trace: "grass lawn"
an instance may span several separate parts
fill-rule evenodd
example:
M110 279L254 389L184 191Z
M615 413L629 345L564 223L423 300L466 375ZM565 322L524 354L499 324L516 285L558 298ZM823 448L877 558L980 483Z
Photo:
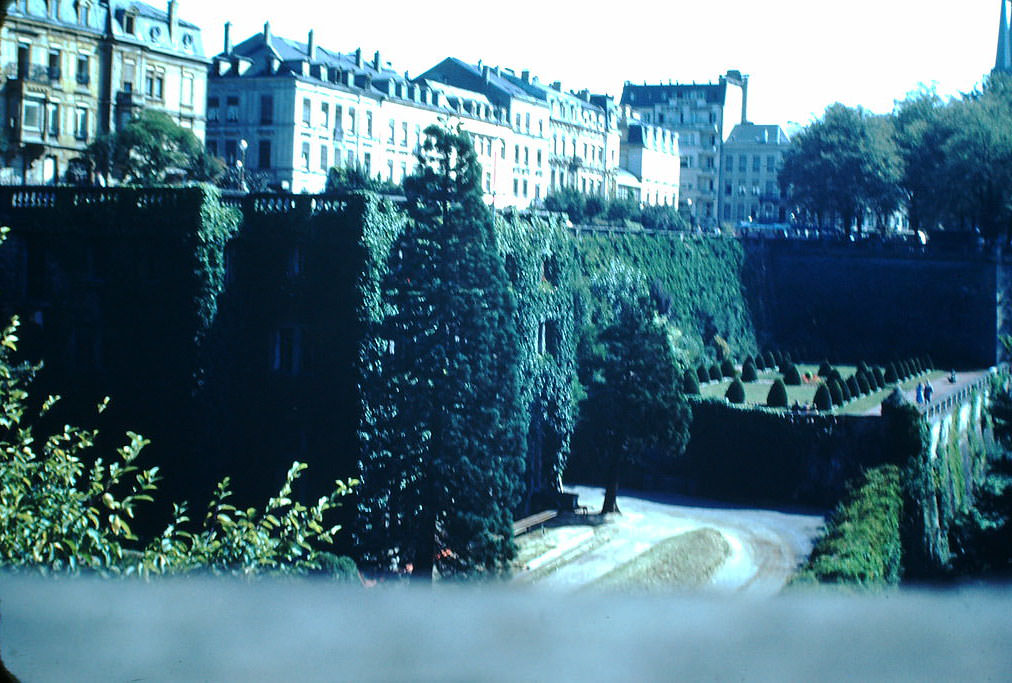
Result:
M773 371L760 372L756 382L744 383L746 405L765 406L768 393L775 379L780 377L780 373ZM833 411L836 414L863 414L876 408L888 395L891 390L891 385L886 388L849 402ZM788 405L792 405L796 401L802 405L812 403L819 382L811 382L795 386L787 385ZM731 382L730 378L717 382L711 382L700 386L700 393L705 398L723 398ZM903 390L914 390L917 384L927 379L933 383L943 380L947 376L944 371L935 370L925 374L919 375L901 384ZM845 380L856 373L856 366L842 366L834 366ZM813 375L817 372L818 364L797 364L802 377L807 372Z

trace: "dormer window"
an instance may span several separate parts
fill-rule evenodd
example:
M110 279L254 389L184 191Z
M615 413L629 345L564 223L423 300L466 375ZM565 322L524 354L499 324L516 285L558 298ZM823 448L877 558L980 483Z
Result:
M129 35L135 35L135 15L131 12L126 14L125 13L123 25L124 27L124 32Z

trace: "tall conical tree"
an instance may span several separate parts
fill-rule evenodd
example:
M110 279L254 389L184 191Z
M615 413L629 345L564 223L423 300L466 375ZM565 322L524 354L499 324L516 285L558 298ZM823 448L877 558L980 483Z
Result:
M524 460L524 421L520 404L514 318L515 305L493 233L493 215L483 202L480 187L481 168L467 133L429 126L419 152L418 169L404 184L410 222L391 250L382 294L389 313L376 332L391 351L366 366L366 442L361 463L362 489L356 538L362 560L380 570L411 571L412 577L431 582L434 567L443 576L500 571L513 556L512 525Z

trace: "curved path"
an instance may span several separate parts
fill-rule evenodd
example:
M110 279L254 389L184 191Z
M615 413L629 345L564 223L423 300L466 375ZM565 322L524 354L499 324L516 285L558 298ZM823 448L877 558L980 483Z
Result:
M722 535L729 548L728 556L710 576L703 589L708 592L769 596L779 592L796 569L807 557L824 521L821 514L740 507L663 493L619 495L618 502L622 514L609 516L598 526L587 525L557 526L545 531L553 536L548 550L528 562L527 567L516 575L516 581L565 590L577 589L592 583L612 570L631 561L659 542L697 529L712 528ZM599 510L603 499L602 489L578 486L570 488L591 511Z

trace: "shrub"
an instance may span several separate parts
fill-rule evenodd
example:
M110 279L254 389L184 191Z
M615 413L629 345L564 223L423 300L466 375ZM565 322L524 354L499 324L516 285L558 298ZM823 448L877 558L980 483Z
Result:
M903 379L909 379L912 375L912 368L907 360L903 360L899 362L898 372L899 376Z
M690 395L698 395L700 392L699 382L696 373L690 370L686 370L684 374L683 383L683 393Z
M765 357L765 363L766 369L772 369L778 367L779 363L777 359L771 351L767 351Z
M924 365L925 369L930 370L935 368L934 362L930 355L926 355L924 358Z
M843 404L845 400L839 382L835 380L831 380L827 382L830 393L832 402L834 406L839 406Z
M773 365L778 368L784 363L784 358L782 353L779 350L771 352L771 354L773 361Z
M860 387L857 381L856 375L852 375L846 379L846 383L849 391L852 398L856 398L860 396L861 392Z
M876 366L872 370L872 375L878 388L880 389L884 388L886 384L883 371L881 367Z
M688 226L685 220L678 212L677 207L669 206L650 205L643 208L639 215L639 220L645 228L659 230L686 230Z
M608 204L607 217L610 222L622 224L627 220L633 217L638 211L638 207L634 201L615 199Z
M871 392L872 388L871 384L868 379L868 375L864 373L860 373L856 375L856 379L860 390L862 394L868 394Z
M823 378L828 378L833 370L831 365L828 360L824 360L820 365L818 369L818 375Z
M699 383L705 383L710 380L708 368L704 365L700 364L697 368L696 372Z
M766 400L766 406L775 408L786 408L788 404L788 396L785 384L780 378L776 379L771 387Z
M755 364L755 360L751 354L747 354L744 358L742 362L742 364L743 368L745 364L750 363Z
M893 384L899 381L898 372L894 363L889 363L885 371L884 376L884 380L886 384Z
M605 213L606 209L605 201L600 196L592 195L587 197L584 207L584 215L586 219L593 219L598 217Z
M842 376L837 369L833 368L825 378L825 379L829 380L833 380L842 381Z
M745 402L745 388L740 378L735 377L725 393L725 397L730 403L741 404Z
M757 370L761 371L765 370L767 366L766 361L763 355L760 353L755 355L755 365Z
M783 362L786 363L792 363L793 359L790 352L784 352L782 355Z
M723 377L728 378L734 377L736 373L736 369L733 363L730 359L726 359L721 363L720 370Z
M830 391L825 383L820 383L816 391L814 398L815 407L820 411L828 411L832 409L833 403Z
M833 381L838 388L841 394L842 403L836 405L840 405L853 399L854 397L851 393L849 387L846 382L841 379L837 379Z
M720 381L722 377L721 369L716 364L712 364L709 370L709 377L711 381Z
M759 378L755 364L749 358L743 366L741 376L742 382L754 382Z
M783 375L783 380L786 385L800 385L802 382L800 373L796 365L792 363L787 363Z
M856 367L856 374L865 374L871 371L865 361L860 361Z

